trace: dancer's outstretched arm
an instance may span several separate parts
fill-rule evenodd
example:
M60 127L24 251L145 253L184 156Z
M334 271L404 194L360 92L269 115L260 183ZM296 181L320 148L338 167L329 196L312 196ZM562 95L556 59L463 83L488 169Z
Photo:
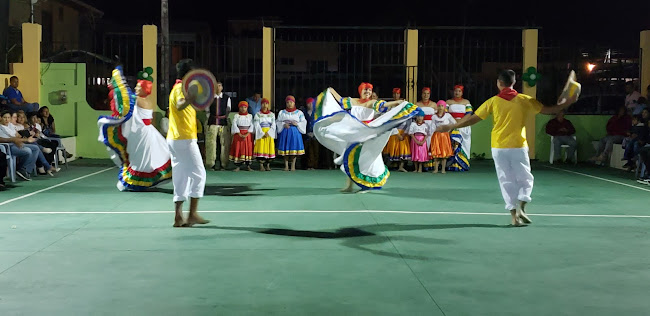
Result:
M473 125L481 121L482 119L477 115L466 115L460 120L454 124L442 125L438 126L436 129L437 132L449 132L454 129L460 128Z

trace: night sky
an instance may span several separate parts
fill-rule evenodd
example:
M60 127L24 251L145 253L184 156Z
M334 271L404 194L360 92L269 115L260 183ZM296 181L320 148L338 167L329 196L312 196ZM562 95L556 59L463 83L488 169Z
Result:
M584 42L621 47L638 47L639 31L650 28L650 1L635 0L613 1L606 5L601 1L488 1L466 0L442 1L413 1L414 6L403 6L408 1L393 1L391 6L369 1L259 1L216 1L194 0L169 0L170 12L170 28L184 20L204 21L210 23L214 31L223 30L227 19L245 19L274 16L282 19L284 25L397 26L413 25L428 26L442 25L469 26L538 26L542 28L541 35L566 40L577 38ZM85 0L90 4L103 11L106 19L138 24L160 24L160 0ZM208 9L207 3L219 6L223 9Z

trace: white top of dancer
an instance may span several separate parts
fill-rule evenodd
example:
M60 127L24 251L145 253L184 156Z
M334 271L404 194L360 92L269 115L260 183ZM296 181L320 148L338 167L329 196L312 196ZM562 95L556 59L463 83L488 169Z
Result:
M231 132L233 134L235 134L240 133L240 129L244 129L248 131L249 133L254 131L253 130L253 118L251 114L241 115L239 113L234 116L232 123Z
M306 134L306 126L307 122L302 111L298 110L293 110L295 111L290 112L286 110L282 110L278 115L277 120L277 134L280 134L284 128L284 124L293 121L297 122L297 128L301 134Z
M432 130L428 124L424 123L420 125L414 122L410 124L408 132L409 135L414 135L418 133L426 135L431 135L432 133L431 132Z
M275 114L272 112L265 114L261 112L256 113L254 118L255 140L260 139L264 137L265 133L262 128L268 127L269 129L267 133L271 138L276 139L276 129Z

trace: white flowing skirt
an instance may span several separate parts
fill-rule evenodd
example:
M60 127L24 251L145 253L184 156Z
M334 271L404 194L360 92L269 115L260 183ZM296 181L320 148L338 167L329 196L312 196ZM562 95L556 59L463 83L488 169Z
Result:
M392 129L397 127L404 122L411 119L416 114L417 106L406 101L383 114L367 124L348 113L336 100L328 89L318 96L315 112L314 134L321 144L340 156L334 162L341 165L341 170L356 184L364 190L382 188L390 174L382 159L382 151L388 141Z

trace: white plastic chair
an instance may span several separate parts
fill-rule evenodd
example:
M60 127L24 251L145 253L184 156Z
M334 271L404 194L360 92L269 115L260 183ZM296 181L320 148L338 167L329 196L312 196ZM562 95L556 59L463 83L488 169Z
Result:
M56 150L55 148L55 152L54 159L55 167L58 171L59 165L59 151L64 159L64 163L66 167L67 170L68 168L66 152L66 151L62 141L61 138L58 138L48 137L48 139L57 141L58 143Z
M16 182L15 174L16 172L16 157L15 157L11 155L10 144L6 143L0 143L0 151L2 152L6 155L7 163L8 164L10 177L12 182Z
M551 136L550 156L549 160L550 164L553 164L554 160L554 148L553 144L554 136ZM567 157L567 150L565 149L569 148L569 145L561 145L561 148L565 148L564 153L564 158L566 161ZM573 160L574 164L577 164L577 145L576 148L574 152L574 155ZM575 138L573 139L575 140L577 139L575 135L571 137Z

